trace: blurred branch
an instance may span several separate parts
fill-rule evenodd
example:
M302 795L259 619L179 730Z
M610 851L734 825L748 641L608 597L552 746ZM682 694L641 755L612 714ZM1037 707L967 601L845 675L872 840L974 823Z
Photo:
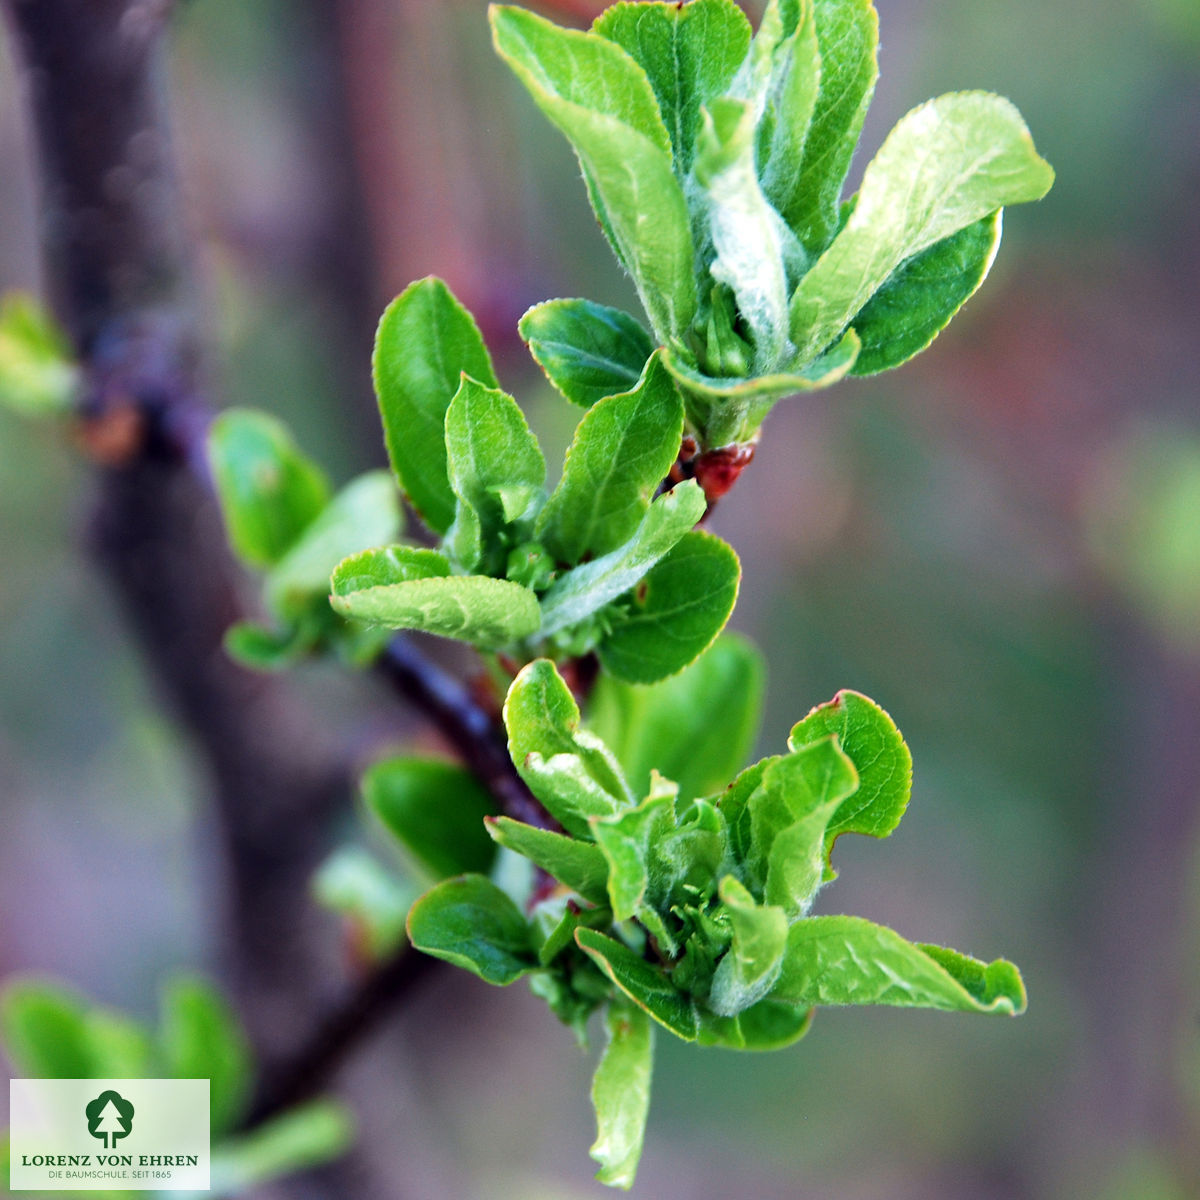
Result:
M326 847L329 818L345 809L350 791L353 759L300 708L279 679L243 671L222 652L223 633L239 615L239 571L227 552L202 453L210 412L198 380L198 348L190 257L172 156L161 76L161 20L168 6L139 0L1 0L18 44L36 137L44 204L42 237L50 289L57 313L76 343L88 383L81 411L83 445L98 464L98 493L91 526L91 550L114 589L156 683L209 767L230 877L231 973L267 1080L255 1109L257 1119L299 1100L326 1083L339 1063L435 962L423 956L401 954L361 982L308 1032L307 1014L319 1011L332 967L308 901L309 878ZM506 812L542 826L549 820L515 772L496 718L462 684L429 662L404 638L395 638L377 670L440 730Z
M210 774L229 878L230 969L252 1037L264 1058L291 1039L291 1021L324 990L325 954L313 920L304 925L309 874L326 847L328 818L345 807L350 790L351 757L319 730L278 681L242 671L221 652L223 632L238 614L238 573L227 553L215 508L197 471L207 414L197 380L197 350L190 262L161 83L162 20L169 6L132 0L3 0L22 62L41 178L43 247L52 302L76 344L87 380L82 412L84 444L100 465L89 547L117 597L156 684L197 748Z

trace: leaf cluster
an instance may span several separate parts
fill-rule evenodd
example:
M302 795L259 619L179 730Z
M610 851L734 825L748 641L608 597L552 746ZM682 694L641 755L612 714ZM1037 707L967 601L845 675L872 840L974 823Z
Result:
M518 7L492 6L494 45L549 121L569 140L577 155L597 220L636 287L652 331L628 314L580 300L554 300L527 312L520 330L549 377L567 398L580 403L624 385L654 344L664 346L663 364L680 386L690 428L704 448L752 440L771 405L782 396L827 386L849 374L870 374L897 366L928 345L985 277L999 243L1001 207L1042 197L1054 173L1036 153L1020 113L1002 97L980 92L944 95L913 110L896 125L865 172L859 191L843 204L842 190L877 77L877 17L871 0L770 0L756 34L734 0L634 3L623 0L602 12L588 32L563 29Z
M238 1133L238 1126L247 1111L254 1081L254 1065L247 1038L230 1006L212 985L198 976L184 975L170 979L162 990L156 1027L96 1004L60 985L30 979L10 982L0 997L0 1042L16 1069L29 1077L70 1079L171 1078L210 1080L210 1131L213 1142L212 1187L221 1194L233 1195L274 1178L332 1159L344 1151L351 1135L348 1115L340 1105L323 1099L303 1105L249 1133Z
M550 661L526 665L509 689L504 715L513 762L559 828L538 828L501 816L486 819L487 830L498 845L530 861L557 885L515 889L475 871L445 879L424 895L409 912L408 931L414 945L502 986L524 976L557 1014L580 1033L593 1010L607 1005L611 1041L594 1086L601 1135L593 1152L602 1164L601 1179L627 1186L633 1178L646 1110L653 1022L686 1041L743 1049L777 1049L802 1037L817 1005L878 1004L1011 1014L1024 1010L1024 989L1015 967L1001 959L987 964L940 947L908 942L892 931L857 917L809 915L815 895L834 876L829 852L843 832L884 838L897 826L909 799L912 758L889 716L865 696L845 690L794 725L786 751L736 773L754 738L762 675L756 652L742 640L725 636L684 673L648 689L610 681L591 729L583 725L578 704ZM646 765L653 761L672 765L676 779ZM720 727L711 721L714 709L726 714Z
M522 662L541 654L576 657L594 651L607 671L624 679L648 683L681 670L712 642L733 609L740 579L738 559L726 542L693 528L706 511L705 495L693 480L660 490L679 452L684 421L681 397L659 353L644 359L628 388L595 400L576 428L558 485L548 492L543 453L517 402L500 388L477 324L441 280L430 278L413 283L384 313L375 345L374 376L390 459L404 492L439 541L437 549L404 544L373 548L344 559L332 573L333 610L365 624L456 638Z
M330 573L342 559L360 549L395 539L404 527L396 487L385 471L371 471L359 476L335 494L323 469L299 449L286 425L269 414L253 410L228 410L213 422L207 442L208 460L231 546L243 563L264 573L263 604L272 624L238 623L226 633L226 650L244 665L267 670L283 668L320 649L333 649L352 663L370 658L383 642L377 632L339 618L328 603Z

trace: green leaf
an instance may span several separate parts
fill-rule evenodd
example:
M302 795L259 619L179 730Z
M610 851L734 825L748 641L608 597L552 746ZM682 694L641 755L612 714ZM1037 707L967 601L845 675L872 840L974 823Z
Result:
M448 478L445 439L445 415L464 373L488 387L498 386L489 354L473 318L439 278L430 277L412 283L384 312L376 337L373 361L374 380L391 464L413 506L431 529L443 534L453 521L456 501Z
M740 565L732 547L715 536L702 531L686 532L673 548L653 567L634 591L625 610L614 619L611 631L597 648L603 666L617 678L632 683L653 683L681 670L703 653L720 633L734 608L740 583Z
M705 205L715 256L709 268L713 278L732 289L739 315L749 329L754 351L754 371L759 374L772 372L790 357L788 337L788 287L784 263L785 243L791 235L760 189L755 162L755 114L749 102L721 97L704 112L694 171Z
M588 817L612 815L633 803L618 763L604 743L579 726L580 716L577 704L551 661L540 659L528 664L515 678L507 694L503 711L512 761L534 795L569 833L590 838Z
M606 9L594 22L593 32L621 46L642 68L652 87L670 139L677 176L685 178L691 166L701 109L727 90L749 47L751 28L742 10L730 0L693 0L689 4L620 2Z
M1027 1003L1019 971L1010 963L1001 959L988 964L939 947L910 943L891 930L854 916L811 917L794 923L789 933L783 971L772 995L777 999L804 1005L876 1004L1019 1015Z
M786 371L751 377L715 377L706 374L673 350L666 351L663 362L682 388L689 425L700 431L704 448L751 441L775 402L784 396L805 393L831 386L850 373L859 351L859 340L854 330L849 330L835 346L806 366Z
M326 596L329 590L329 577L335 566L342 560L358 551L395 541L400 536L403 520L395 487L387 472L373 471L359 476L337 493L300 535L298 539L268 574L265 583L268 605L279 615L290 614L315 595Z
M285 425L270 415L252 410L230 410L217 417L211 425L207 445L209 461L230 542L241 560L263 569L280 561L329 502L329 482L319 467L300 452Z
M515 400L501 390L487 387L465 376L446 413L445 428L448 474L456 499L455 518L444 542L460 566L471 572L483 565L488 573L498 572L508 551L502 537L511 525L530 521L544 498L545 462L539 446Z
M650 505L629 540L611 552L562 574L542 597L541 633L548 635L578 624L635 586L687 533L704 514L707 500L696 482L689 480L661 496ZM718 631L719 626L695 652L699 653Z
M410 911L408 922L409 937L417 949L469 970L489 983L506 986L538 966L530 926L511 899L485 876L468 874L439 883L416 902Z
M434 551L398 546L364 552L343 561L333 572L331 603L336 612L371 624L394 628L410 628L470 642L485 648L500 647L529 636L537 631L541 616L535 593L517 584L481 576L451 576L449 560Z
M538 518L536 534L545 546L558 560L571 564L614 551L634 535L654 496L678 456L683 429L683 408L674 384L656 353L648 362L635 389L597 401L581 419L566 457L563 477Z
M348 920L355 935L355 946L377 963L393 954L404 940L407 914L417 890L381 864L372 854L359 846L347 845L335 850L318 869L312 880L312 892L318 903Z
M822 66L813 6L807 1L794 5L797 25L784 40L774 58L764 97L764 111L759 120L758 153L763 190L774 209L782 215L795 214L805 201L802 187L804 155L820 89Z
M230 626L224 634L223 645L226 652L235 662L252 670L267 671L279 671L292 666L312 650L315 643L314 631L304 626L289 626L281 630L269 629L249 621L242 621Z
M795 176L789 198L783 197L782 215L812 257L822 253L837 230L841 192L874 90L877 73L878 20L872 0L812 0L820 67L819 88L805 140L802 164ZM804 66L804 52L803 41L796 43L797 66Z
M161 1000L160 1039L169 1076L182 1079L210 1079L211 1132L216 1139L232 1128L244 1110L253 1081L253 1062L248 1041L231 1007L210 983L198 977L179 976L173 979L164 988Z
M802 358L811 357L833 341L902 262L1006 205L1042 198L1052 184L1054 171L1035 152L1028 130L1014 106L1003 98L978 91L945 95L921 105L901 119L866 170L853 212L838 235L797 287L791 301L791 336Z
M854 328L863 345L851 374L869 375L896 367L926 348L985 279L1001 242L1001 209L902 263L891 275L854 318Z
M532 355L556 389L569 401L587 407L607 396L630 390L639 380L648 357L653 353L654 343L640 322L626 312L582 299L549 300L526 311L517 326Z
M623 943L591 929L579 928L575 935L577 944L613 983L658 1022L685 1041L695 1041L698 1033L698 1020L692 1000L673 985L663 972Z
M494 6L490 11L495 46L550 121L571 141L585 171L593 204L621 259L631 273L644 306L661 341L687 328L696 308L691 231L684 193L672 170L668 136L646 75L624 51L599 36L560 29L535 15L512 7Z
M8 984L0 998L0 1039L9 1058L26 1076L48 1078L141 1077L152 1067L152 1050L148 1035L141 1025L118 1013L92 1005L69 989L53 984L24 978Z
M850 758L843 752L832 735L781 758L765 772L761 786L748 801L754 865L765 882L763 893L767 903L780 906L791 920L806 914L826 874L829 823L859 787L859 776Z
M890 716L869 698L851 690L842 690L830 701L816 707L791 730L788 743L793 752L830 734L836 734L842 750L854 764L859 776L859 787L841 806L829 824L826 847L827 853L834 840L846 831L881 838L888 836L895 828L903 815L911 792L912 758L908 748Z
M384 760L373 765L362 778L362 793L367 806L435 880L469 872L486 873L491 869L496 851L482 821L497 811L494 800L469 771L455 763L429 758L402 757Z
M354 1131L353 1119L348 1109L339 1102L322 1098L296 1107L247 1134L214 1147L211 1170L211 1187L215 1194L236 1195L284 1175L320 1165L342 1155L352 1143Z
M645 1012L635 1005L614 1001L609 1004L606 1014L607 1045L594 1077L591 1094L597 1121L597 1138L590 1150L590 1156L602 1165L595 1177L602 1183L627 1189L632 1187L641 1153L649 1104L653 1057L653 1028Z
M595 845L548 830L541 829L502 816L487 819L484 826L495 842L529 859L557 880L593 904L608 904L607 884L608 864L603 852Z
M595 818L590 822L592 835L608 863L607 891L614 918L619 921L634 917L645 900L657 847L675 828L674 797L669 794L652 794L637 806L604 818Z
M681 801L716 792L739 770L752 750L760 721L765 682L763 657L746 638L726 632L682 673L650 686L631 685L603 672L592 691L588 711L588 726L614 750L636 795L646 793L652 768L678 783Z
M730 947L718 965L712 984L708 1005L719 1015L734 1016L766 997L779 975L788 934L788 920L782 908L758 905L749 891L732 876L727 876L720 882L719 895L729 915L733 935Z
M811 1024L813 1010L780 1002L769 996L732 1017L719 1016L706 1009L698 1009L697 1041L703 1046L718 1046L735 1050L762 1051L781 1049L794 1043L806 1034Z
M61 415L71 410L78 387L79 373L66 337L45 309L30 296L19 292L8 292L0 301L0 405L27 416L36 417Z

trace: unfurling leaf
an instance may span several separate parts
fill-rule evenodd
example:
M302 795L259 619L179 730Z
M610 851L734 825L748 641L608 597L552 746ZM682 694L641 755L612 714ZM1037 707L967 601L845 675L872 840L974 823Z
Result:
M536 596L529 589L508 581L481 576L453 576L446 556L427 550L396 546L355 555L339 564L332 577L331 604L338 613L369 623L397 629L408 628L466 641L485 648L500 647L526 638L538 630L540 612Z
M606 904L608 899L607 887L608 863L601 849L592 843L526 824L502 816L486 820L485 827L495 842L528 858L554 878L594 904Z
M600 740L581 728L578 705L551 662L542 658L523 668L509 688L503 713L511 759L533 793L564 828L578 836L589 836L589 817L613 815L633 802L617 760Z
M539 445L514 399L499 389L486 387L465 375L444 417L448 473L456 501L455 520L446 535L445 544L459 565L468 572L482 568L493 574L502 569L510 543L524 541L523 535L544 499L545 463ZM507 537L512 526L518 531Z
M640 1008L627 1002L612 1001L605 1016L608 1043L595 1075L592 1088L592 1100L596 1115L598 1134L589 1154L602 1165L596 1177L602 1183L627 1189L632 1186L641 1152L649 1106L653 1053L653 1028L647 1014Z

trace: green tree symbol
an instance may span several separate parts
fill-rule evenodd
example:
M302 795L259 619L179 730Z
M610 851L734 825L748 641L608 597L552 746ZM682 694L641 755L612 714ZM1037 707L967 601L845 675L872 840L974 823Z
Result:
M113 1149L117 1140L128 1136L132 1129L135 1106L113 1090L106 1090L85 1106L89 1132L92 1136L104 1141L106 1149Z

